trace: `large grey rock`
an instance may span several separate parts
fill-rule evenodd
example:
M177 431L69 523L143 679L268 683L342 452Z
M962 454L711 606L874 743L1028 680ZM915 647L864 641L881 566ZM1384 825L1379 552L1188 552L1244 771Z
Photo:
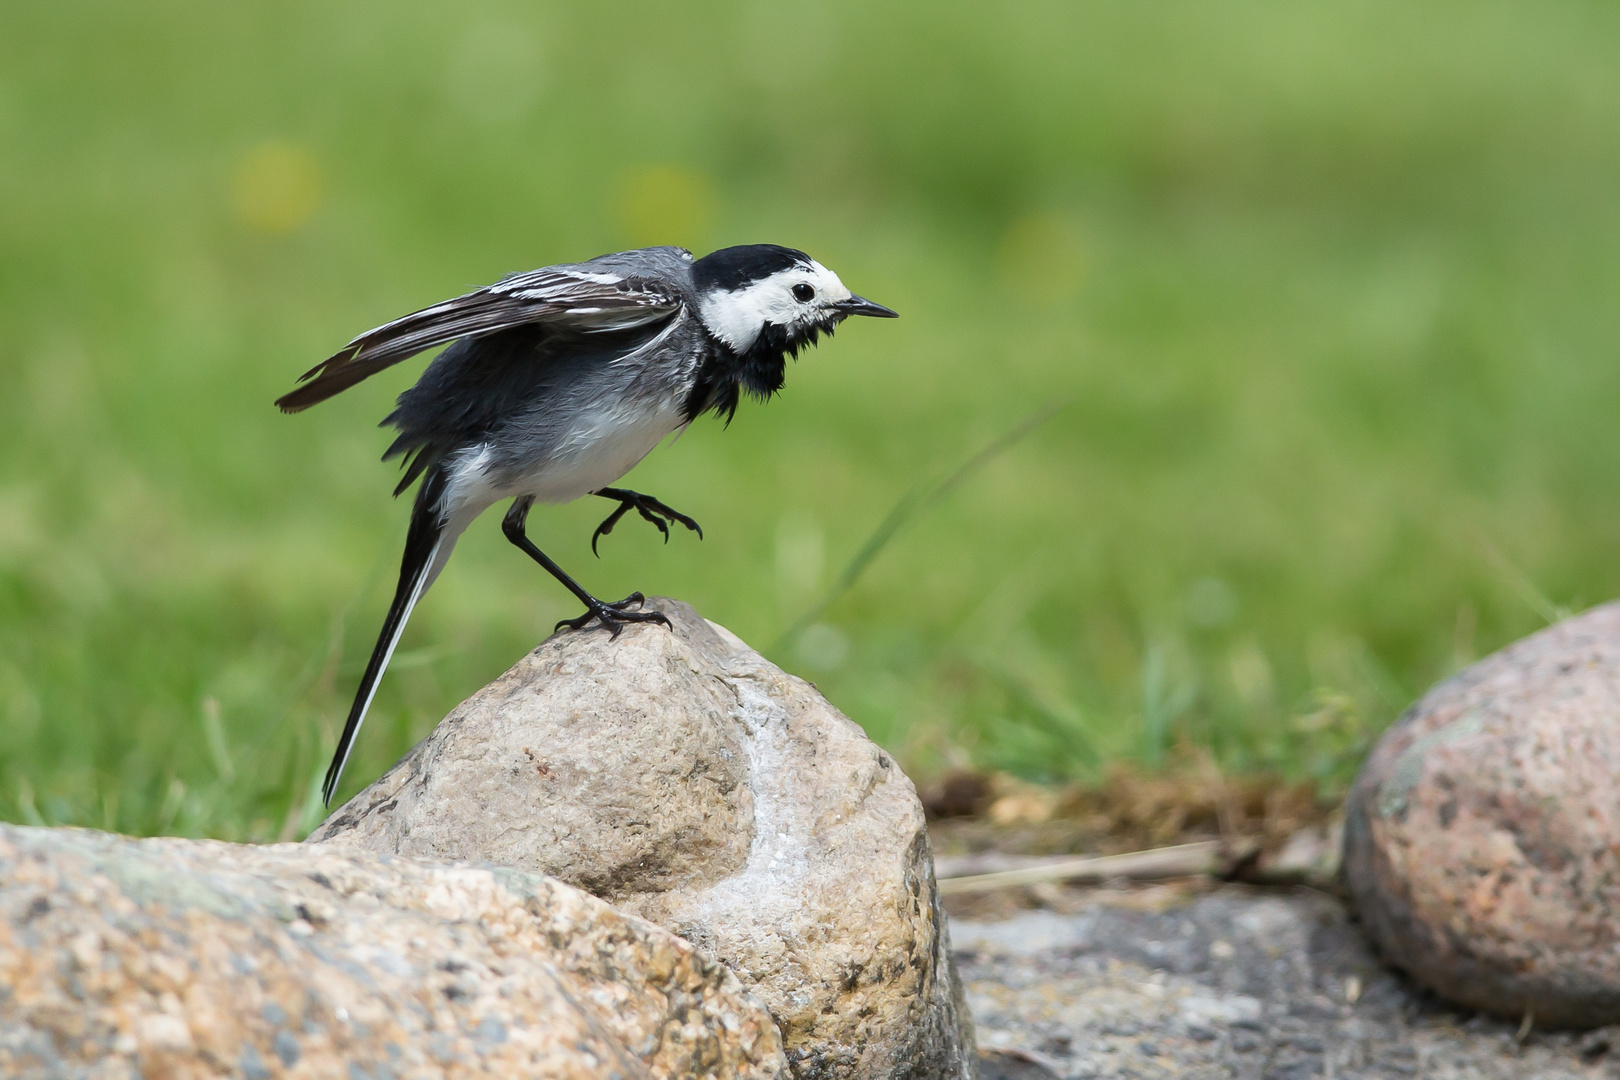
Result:
M1453 1002L1516 1019L1530 1013L1539 1026L1596 1026L1620 1021L1620 604L1608 604L1558 624L1498 652L1431 690L1384 735L1362 768L1347 805L1344 880L1382 956Z
M675 936L557 881L503 868L431 865L334 848L256 847L174 839L137 841L91 831L0 826L0 1076L116 1080L222 1077L438 1078L540 1076L580 1080L723 1077L763 1080L786 1073L778 1035L767 1013L730 974Z
M972 1077L975 1067L973 1036L950 957L922 811L913 787L892 760L808 684L781 671L682 603L655 600L675 626L631 626L615 641L603 632L559 633L449 715L423 743L331 817L310 841L427 858L488 860L561 878L674 931L731 968L768 1007L780 1028L790 1065L799 1078Z

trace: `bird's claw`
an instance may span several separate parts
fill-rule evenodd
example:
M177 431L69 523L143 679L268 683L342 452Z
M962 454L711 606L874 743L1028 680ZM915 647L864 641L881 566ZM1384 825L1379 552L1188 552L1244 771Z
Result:
M639 607L645 603L644 594L635 591L629 596L617 602L592 601L585 613L573 619L565 619L557 622L554 632L566 627L575 630L582 630L594 619L611 632L610 640L618 638L626 623L662 623L666 628L673 629L672 625L663 612L656 610L627 610L632 607Z
M669 507L653 497L624 489L603 488L595 494L619 500L620 504L595 530L591 539L593 554L600 555L597 546L599 538L610 533L622 517L632 508L636 510L640 517L656 526L667 544L670 536L669 523L678 523L696 533L700 540L703 535L701 527L694 519Z

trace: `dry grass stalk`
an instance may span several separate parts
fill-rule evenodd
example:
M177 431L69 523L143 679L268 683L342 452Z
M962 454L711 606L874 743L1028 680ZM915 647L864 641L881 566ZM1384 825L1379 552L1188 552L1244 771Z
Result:
M1155 880L1167 878L1223 874L1255 852L1254 844L1246 843L1236 849L1220 841L1213 840L1100 857L1050 859L1022 868L958 877L942 877L938 882L939 893L945 896L1056 882L1094 882L1112 879Z

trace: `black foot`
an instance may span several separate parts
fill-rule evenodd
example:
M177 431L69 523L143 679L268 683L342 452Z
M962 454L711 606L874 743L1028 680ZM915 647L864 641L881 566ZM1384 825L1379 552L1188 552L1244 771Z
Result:
M599 496L620 501L620 506L596 528L591 540L593 552L597 554L597 542L600 537L611 532L620 519L631 509L635 509L643 519L653 524L660 530L666 543L669 539L669 523L678 523L695 532L701 540L703 534L700 526L694 519L674 510L653 497L625 489L603 488L594 493Z
M559 630L566 626L575 630L584 629L593 618L612 633L610 639L617 639L625 623L661 623L672 630L672 624L661 611L628 611L629 607L642 605L646 599L641 592L635 592L624 599L616 602L588 601L588 610L579 617L559 621L553 630Z

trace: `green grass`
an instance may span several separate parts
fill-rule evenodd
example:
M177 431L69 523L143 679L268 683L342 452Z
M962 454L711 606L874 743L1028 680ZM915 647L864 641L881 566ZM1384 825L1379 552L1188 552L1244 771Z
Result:
M1370 737L1428 683L1555 615L1620 593L1620 303L1620 12L1600 3L854 4L550 5L87 3L23 0L0 11L0 818L239 838L295 837L315 819L309 796L385 606L406 516L375 424L417 368L409 364L296 418L269 407L296 375L361 329L511 271L641 243L783 242L805 248L904 318L853 326L795 364L779 401L744 407L729 431L706 419L626 480L700 519L705 540L623 525L589 557L595 504L538 512L535 538L598 593L665 592L766 647L816 604L890 511L1042 407L1068 403L1039 428L914 517L776 660L806 675L918 773L968 761L1037 778L1084 778L1120 758L1155 767L1198 747L1232 770L1267 768L1342 785ZM502 541L494 517L476 526L414 618L344 782L351 793L575 609L566 596Z

